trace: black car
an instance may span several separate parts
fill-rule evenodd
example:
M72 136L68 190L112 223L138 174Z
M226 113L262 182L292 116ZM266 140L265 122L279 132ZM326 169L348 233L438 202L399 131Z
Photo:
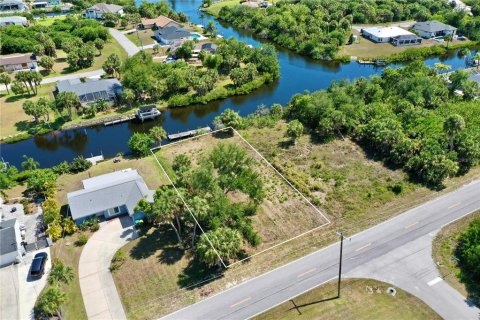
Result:
M33 260L32 263L30 271L30 276L34 278L41 278L44 273L45 266L46 262L48 259L48 254L45 252L40 252L35 255Z

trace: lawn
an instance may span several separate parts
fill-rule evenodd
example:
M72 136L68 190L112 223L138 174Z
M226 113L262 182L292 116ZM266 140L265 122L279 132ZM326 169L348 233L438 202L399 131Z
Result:
M75 245L75 242L80 234L81 233L76 233L76 234L57 240L51 248L52 259L58 259L62 261L67 265L73 268L75 276L72 282L67 285L63 285L63 289L67 296L67 302L63 307L64 319L75 319L80 320L87 319L86 311L85 310L78 277L78 266L80 257L83 247L79 247Z
M317 198L318 206L326 212L333 221L331 225L256 256L246 262L228 269L219 274L217 269L207 270L194 264L188 253L176 248L173 232L168 228L160 230L152 229L145 232L142 237L131 242L124 248L127 253L127 260L114 276L123 303L129 318L136 319L155 318L205 298L274 268L305 255L338 240L335 231L340 229L350 235L375 225L443 193L450 191L469 180L480 177L480 170L476 167L466 176L447 181L447 188L440 193L407 182L403 171L388 169L380 162L373 159L351 140L344 140L322 143L314 140L308 135L302 136L294 146L285 137L286 124L280 123L273 128L250 128L239 132L300 189L311 196ZM402 192L398 195L391 191L391 186L397 183L402 183ZM220 277L214 281L205 281L213 276ZM291 225L292 231L298 226Z
M152 44L157 43L153 37L154 35L152 30L151 29L148 29L144 30L138 30L138 32L131 33L124 35L137 46L145 45L149 45Z
M402 52L410 48L415 48L428 47L436 45L442 45L446 46L446 43L441 43L434 40L427 39L423 39L421 45L405 46L395 46L389 43L376 43L372 41L361 36L359 32L353 29L353 34L357 36L357 43L352 44L343 46L340 50L338 54L342 56L354 56L358 58L373 58L383 56L387 56L398 53ZM450 43L453 45L461 43L466 43L464 41L455 40Z
M461 268L455 255L456 248L458 244L458 239L461 234L473 220L480 219L480 211L479 211L464 217L442 228L433 241L432 256L443 279L464 296L470 299L480 305L480 284L476 283L471 279L461 273Z
M67 17L65 16L56 16L52 17L47 17L43 19L35 19L35 25L39 25L47 27L51 26L56 20L63 20Z
M209 6L210 7L204 8L204 11L211 15L215 17L218 17L219 11L220 11L222 7L227 6L232 7L230 6L234 6L240 4L240 0L224 0L220 1L214 2Z
M386 292L390 285L386 283L369 279L347 279L342 282L341 298L337 298L337 282L331 282L312 290L278 306L254 318L255 320L280 319L284 320L291 319L387 319L391 320L410 319L442 319L430 307L414 296L396 287L395 297Z
M136 169L143 178L148 187L153 190L157 189L161 185L168 183L154 159L153 157L147 157L138 159L132 158L121 158L121 162L114 163L112 159L101 162L98 163L86 171L76 174L67 174L60 176L57 180L57 189L56 200L61 205L67 204L67 193L77 190L82 189L82 180L97 176L99 175L129 168Z

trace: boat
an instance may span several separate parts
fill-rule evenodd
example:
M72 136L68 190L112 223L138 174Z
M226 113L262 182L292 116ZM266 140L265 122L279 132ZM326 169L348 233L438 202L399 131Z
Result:
M156 105L146 105L148 106L143 106L139 108L136 112L136 116L139 120L143 122L145 120L150 119L154 119L162 114L161 113L157 108Z

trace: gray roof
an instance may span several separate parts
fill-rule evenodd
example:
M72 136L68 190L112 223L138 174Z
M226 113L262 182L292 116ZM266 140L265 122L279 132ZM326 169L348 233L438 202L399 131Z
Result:
M116 79L103 79L97 80L87 79L84 83L78 78L75 79L63 80L57 82L57 86L58 92L72 92L76 93L80 100L80 102L85 103L97 101L101 99L110 100L121 94L122 86L120 82Z
M148 189L143 179L136 170L122 170L88 179L82 181L84 189L68 193L67 197L71 213L74 220L85 217L116 207L125 205L130 215L134 213L134 208L143 197L149 201L153 201L153 195L154 191Z
M118 5L112 4L100 3L98 3L88 8L87 10L95 10L101 13L116 13L121 10L123 9L123 7Z
M393 39L400 40L414 40L421 39L421 38L414 34L409 34L411 35L401 35L394 37L393 38Z
M160 35L160 37L166 40L173 40L185 38L191 36L191 33L185 29L182 28L172 24L173 25L168 24L165 28L159 29L155 31L155 35Z
M212 43L205 43L201 45L201 49L203 50L207 50L216 51L218 47L216 44Z
M11 219L0 222L0 255L2 255L17 251L17 244L15 228L16 219Z
M4 23L8 22L11 23L16 23L20 22L21 23L25 23L27 22L27 18L26 17L18 16L8 16L4 17L0 17L0 23Z
M428 32L437 32L447 30L451 31L458 30L454 27L434 20L432 21L418 22L414 24L413 29Z

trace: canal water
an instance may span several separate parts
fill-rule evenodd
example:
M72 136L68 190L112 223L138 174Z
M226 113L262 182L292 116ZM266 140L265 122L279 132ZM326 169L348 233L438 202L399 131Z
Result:
M238 111L242 115L247 115L256 111L259 105L270 106L275 103L286 104L294 94L327 88L332 81L343 79L355 79L381 73L382 69L371 66L360 65L354 62L344 64L336 62L321 62L306 58L292 52L279 49L279 61L281 69L281 78L275 82L244 96L239 96L213 102L206 104L174 109L164 112L158 120L144 123L128 122L107 127L101 126L56 132L34 137L12 144L4 144L0 146L1 157L12 165L19 166L23 160L22 156L26 155L36 159L42 167L50 167L64 160L69 161L79 154L85 157L102 153L106 157L112 157L121 152L128 152L127 142L132 133L148 131L152 126L162 125L169 134L193 129L211 124L214 118L228 108ZM247 32L241 32L218 22L208 15L201 13L198 8L202 2L198 0L178 0L169 2L177 12L184 12L193 23L206 25L209 21L213 21L218 29L220 34L226 38L234 37L254 46L262 45L260 41ZM428 65L432 66L438 61L452 66L453 70L465 67L465 59L452 52L447 56L425 60Z

